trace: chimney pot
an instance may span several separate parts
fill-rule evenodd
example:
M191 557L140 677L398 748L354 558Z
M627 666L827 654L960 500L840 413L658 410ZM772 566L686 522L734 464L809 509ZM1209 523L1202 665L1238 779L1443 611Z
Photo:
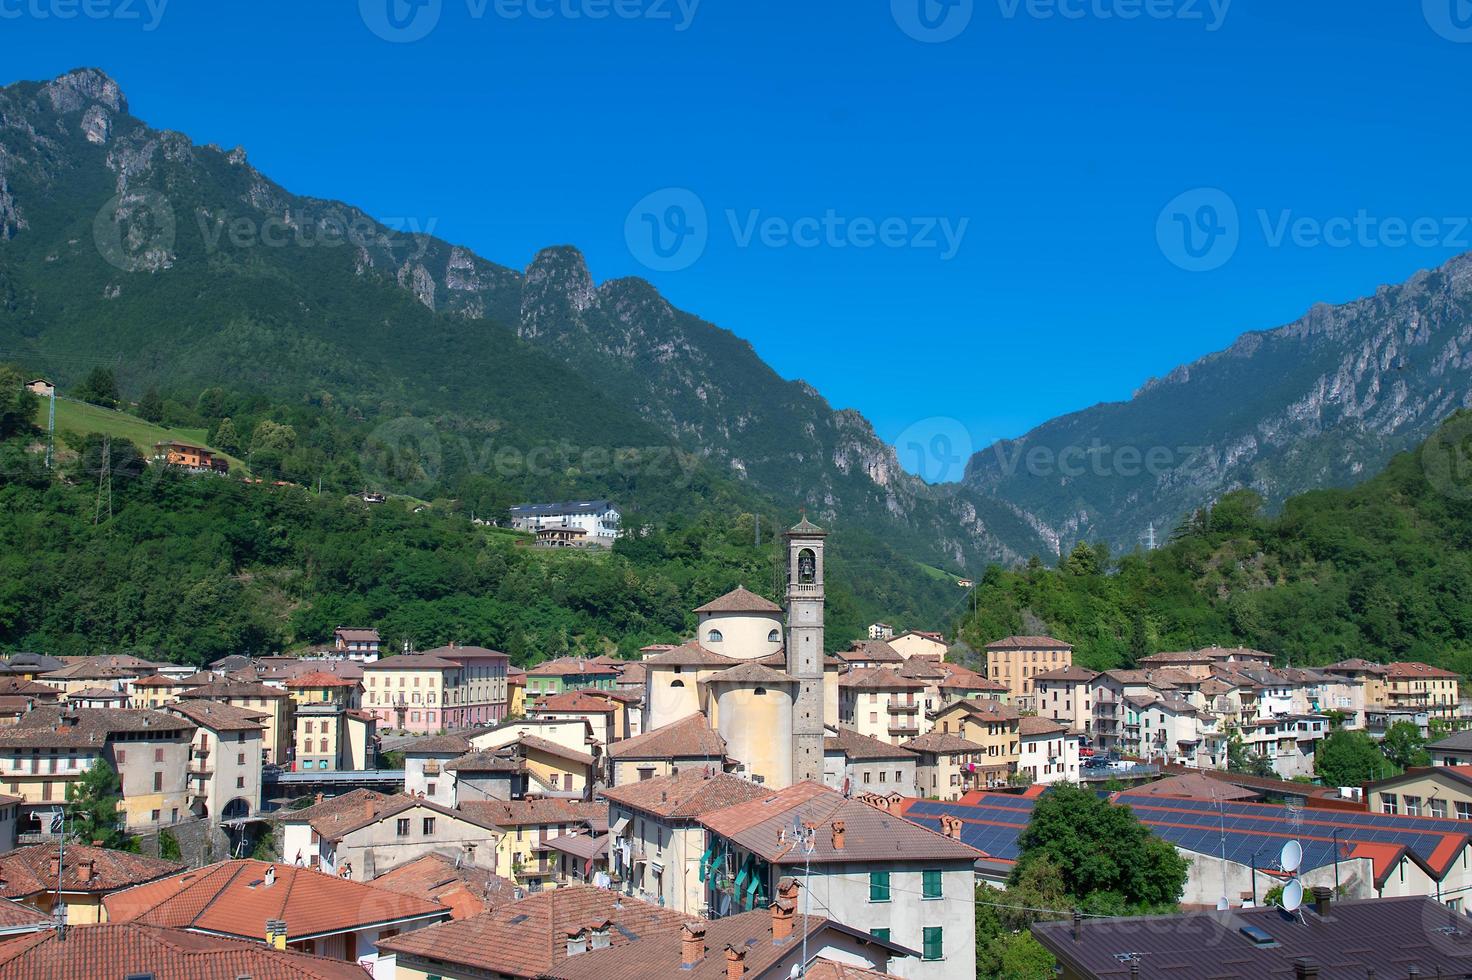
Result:
M89 882L93 880L95 869L95 862L91 860L87 860L78 865L78 873L79 879L83 882Z
M1295 980L1318 980L1319 974L1319 968L1315 961L1306 957L1300 957L1294 961L1294 970Z
M682 938L682 968L690 969L703 960L705 953L704 941L707 928L702 924L687 924L683 927Z
M1316 914L1322 918L1327 917L1330 909L1333 890L1327 886L1315 886L1312 890L1314 898Z
M1081 941L1081 930L1083 919L1083 915L1080 909L1075 908L1072 913L1072 932L1073 938L1076 943Z
M727 980L742 980L745 972L744 959L746 955L744 951L739 951L732 945L726 945L726 972Z
M845 822L841 820L833 821L832 828L832 846L834 850L845 850Z

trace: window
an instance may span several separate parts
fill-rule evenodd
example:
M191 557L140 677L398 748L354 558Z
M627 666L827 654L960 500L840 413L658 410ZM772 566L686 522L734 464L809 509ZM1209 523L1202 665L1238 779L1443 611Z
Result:
M890 902L890 872L871 872L869 876L869 902Z
M1446 800L1436 799L1428 800L1429 813L1433 818L1445 818L1447 814Z
M427 795L432 796L436 795L437 785L436 783L431 782L426 784L426 791Z
M164 749L160 747L154 749L154 762L164 762Z
M943 927L923 927L923 940L922 959L928 961L939 960L943 958Z
M1386 793L1382 795L1382 812L1386 814L1398 814L1398 798L1396 794Z
M768 642L773 643L780 642L780 630L774 629L769 632L768 638Z
M126 750L118 749L115 754L118 765L121 766L126 763Z
M431 817L425 817L422 821L422 831L424 835L429 836L434 834L435 828L435 818Z
M1421 797L1413 795L1407 795L1405 798L1406 814L1413 816L1421 816Z
M1464 820L1472 820L1472 802L1464 801L1456 801L1457 819Z
M400 837L405 837L409 836L410 830L410 822L409 818L399 818L396 822L396 835Z
M889 941L891 930L888 928L875 928L871 933L875 938L884 941Z
M922 899L938 899L943 898L942 872L938 870L924 870L922 874Z
M163 773L157 770L153 775L153 792L161 792L163 787Z
M712 629L707 633L707 642L712 643L719 643L723 641L723 635L720 630Z

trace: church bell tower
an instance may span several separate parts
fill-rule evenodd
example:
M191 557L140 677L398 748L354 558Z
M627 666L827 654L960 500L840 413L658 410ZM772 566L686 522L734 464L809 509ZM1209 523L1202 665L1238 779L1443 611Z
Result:
M792 781L823 781L823 721L824 595L824 551L826 532L804 518L800 523L786 532L788 572L786 599L787 630L786 653L787 673L799 682L793 710L792 731Z

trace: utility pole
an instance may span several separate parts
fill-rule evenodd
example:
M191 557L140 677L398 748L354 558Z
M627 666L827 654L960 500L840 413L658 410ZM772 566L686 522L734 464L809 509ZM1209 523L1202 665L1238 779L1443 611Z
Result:
M101 466L99 472L98 493L94 513L94 526L100 524L104 495L107 503L107 516L110 521L113 515L112 504L112 479L110 453L110 436L104 436Z
M50 391L49 402L48 437L45 461L48 470L52 469L54 465L55 414L56 408L56 397L54 384Z

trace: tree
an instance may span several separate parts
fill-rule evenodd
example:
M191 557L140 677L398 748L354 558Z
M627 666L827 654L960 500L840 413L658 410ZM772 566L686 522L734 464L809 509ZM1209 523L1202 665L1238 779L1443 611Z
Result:
M163 860L176 861L182 860L182 849L176 836L171 830L162 830L159 834L158 847L158 857Z
M1400 721L1391 725L1387 731L1381 744L1380 749L1386 759L1402 769L1430 766L1432 761L1429 753L1426 749L1427 739L1421 735L1419 727L1410 721Z
M238 432L231 418L227 416L218 422L210 437L210 441L213 448L222 452L233 455L242 455L243 449Z
M25 377L17 370L8 366L0 365L0 440L28 430L34 423L37 405L36 396L25 387Z
M113 370L99 366L92 369L83 381L73 392L74 396L80 400L108 408L117 408L119 401L119 394Z
M1339 787L1356 786L1376 778L1397 774L1400 768L1389 762L1367 733L1359 731L1338 731L1332 733L1320 743L1316 751L1315 772L1327 785Z
M1228 770L1262 778L1276 779L1278 775L1270 759L1249 749L1239 736L1234 734L1228 741Z
M153 423L162 422L164 417L164 402L157 388L151 386L144 393L138 404L137 415L144 420Z
M121 802L121 784L117 773L103 759L98 759L79 779L68 788L67 797L71 805L70 830L77 838L86 843L101 842L101 846L113 849L131 849L131 838L118 827L118 808Z
M1059 785L1037 800L1029 823L1018 839L1021 852L1009 881L1021 884L1033 863L1045 858L1056 867L1076 897L1082 898L1098 893L1113 893L1129 905L1150 907L1173 905L1178 901L1187 877L1187 865L1171 845L1151 834L1128 807L1113 805L1085 788Z

